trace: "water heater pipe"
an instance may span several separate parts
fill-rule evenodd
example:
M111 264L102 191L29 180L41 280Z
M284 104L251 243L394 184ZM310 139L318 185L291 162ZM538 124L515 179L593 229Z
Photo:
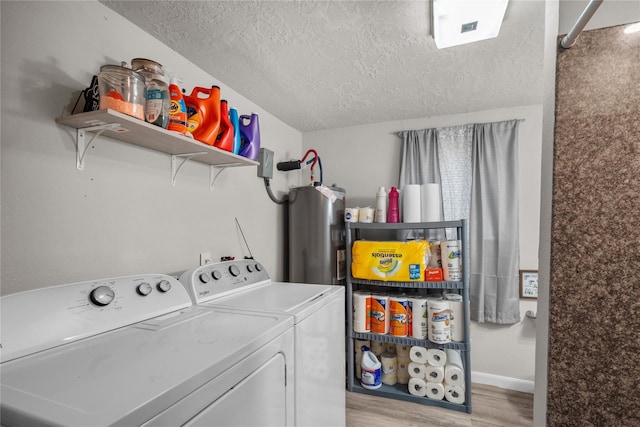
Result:
M591 0L585 9L569 32L561 41L560 44L563 48L567 49L572 47L575 43L578 37L588 22L602 3L604 0Z

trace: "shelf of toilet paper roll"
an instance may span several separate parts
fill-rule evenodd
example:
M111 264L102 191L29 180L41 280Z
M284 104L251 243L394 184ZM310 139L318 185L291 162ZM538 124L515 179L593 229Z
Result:
M112 110L96 110L57 118L55 122L81 130L103 126L114 125L103 131L102 135L124 142L172 155L196 154L192 160L214 166L226 167L245 166L257 166L259 163L242 156L205 144L194 139L162 128L119 112Z

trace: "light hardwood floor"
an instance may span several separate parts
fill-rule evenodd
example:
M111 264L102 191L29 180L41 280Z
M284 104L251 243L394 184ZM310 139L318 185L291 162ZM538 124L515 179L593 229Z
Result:
M480 384L472 384L472 414L415 403L377 397L360 393L346 392L346 415L347 427L438 427L463 426L486 427L530 427L533 423L533 395Z

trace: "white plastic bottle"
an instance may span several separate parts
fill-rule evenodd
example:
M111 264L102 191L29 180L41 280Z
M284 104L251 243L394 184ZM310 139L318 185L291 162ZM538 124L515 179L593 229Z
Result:
M380 362L373 352L371 352L367 346L362 346L363 351L361 365L361 384L364 388L372 390L380 388L382 384L381 377L381 364Z
M376 205L374 218L374 222L379 223L386 223L387 215L387 195L385 187L380 187L376 195Z

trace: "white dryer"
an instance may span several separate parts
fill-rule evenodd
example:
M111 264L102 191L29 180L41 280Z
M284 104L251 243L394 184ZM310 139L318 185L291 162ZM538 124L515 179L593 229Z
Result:
M274 313L245 313L238 310L212 309L194 306L184 287L174 278L158 274L123 277L63 285L3 296L0 300L2 331L0 375L1 389L0 416L2 426L294 426L293 363L293 321L290 316Z
M345 381L345 292L343 286L277 282L273 282L261 264L250 258L210 264L192 269L183 273L179 279L188 290L194 302L200 306L221 309L251 311L258 315L271 314L285 314L294 319L295 341L295 361L294 365L295 387L295 423L297 427L318 426L327 427L344 426L346 422Z

